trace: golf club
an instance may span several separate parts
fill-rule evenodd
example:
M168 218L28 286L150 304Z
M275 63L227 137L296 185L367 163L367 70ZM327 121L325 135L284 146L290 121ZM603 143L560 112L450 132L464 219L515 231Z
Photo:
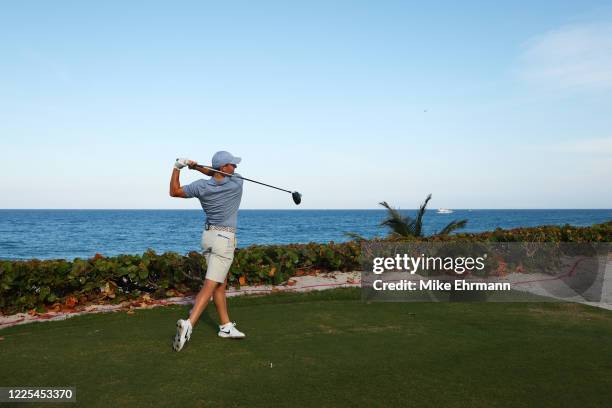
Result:
M301 194L296 191L291 191L274 186L261 182L240 176L223 172L214 168L197 164L193 168L198 167L208 169L222 174L231 177L237 177L247 181L253 182L262 185L276 189L282 191L287 192L291 194L294 202L298 206L301 202Z

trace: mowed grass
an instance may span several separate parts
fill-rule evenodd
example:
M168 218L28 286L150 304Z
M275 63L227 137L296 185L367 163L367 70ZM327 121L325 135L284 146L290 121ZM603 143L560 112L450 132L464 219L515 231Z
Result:
M362 303L358 289L339 289L312 294L279 294L263 297L229 299L230 315L247 335L245 340L218 339L215 307L209 307L194 330L191 340L179 354L170 350L177 318L186 317L190 306L173 306L137 311L81 316L64 321L31 324L0 330L0 386L74 386L77 390L77 406L96 407L218 407L336 407L431 406L510 407L609 406L612 396L612 312L566 303Z

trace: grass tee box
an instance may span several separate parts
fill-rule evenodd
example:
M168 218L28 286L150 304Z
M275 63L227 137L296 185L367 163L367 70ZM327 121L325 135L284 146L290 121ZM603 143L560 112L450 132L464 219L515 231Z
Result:
M208 407L331 406L457 406L497 407L524 406L550 407L567 406L586 407L607 406L612 398L612 312L569 303L362 303L358 289L338 289L323 292L228 299L234 316L250 337L238 342L216 337L215 311L208 308L182 353L172 353L171 344L176 318L188 311L188 305L139 310L135 314L117 313L79 316L65 321L38 323L4 329L0 334L0 386L76 386L77 407L194 406Z

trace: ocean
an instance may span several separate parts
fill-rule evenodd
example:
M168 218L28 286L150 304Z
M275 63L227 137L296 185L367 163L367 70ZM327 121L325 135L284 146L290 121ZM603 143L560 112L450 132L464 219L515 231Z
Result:
M149 248L159 253L173 251L183 254L193 251L201 251L200 242L204 221L203 210L0 210L0 259L72 259L76 257L87 258L97 253L107 256L122 254L141 254ZM239 248L255 244L275 244L341 241L349 240L344 232L355 232L366 237L385 236L388 231L378 225L387 216L384 210L239 210L237 240ZM456 210L451 214L437 214L435 210L428 210L424 219L425 234L432 234L454 219L468 219L467 227L461 232L478 232L492 230L498 227L505 228L569 224L583 226L612 220L612 209L594 210L587 209L495 210L478 209L474 210ZM417 210L401 210L403 214L413 216Z

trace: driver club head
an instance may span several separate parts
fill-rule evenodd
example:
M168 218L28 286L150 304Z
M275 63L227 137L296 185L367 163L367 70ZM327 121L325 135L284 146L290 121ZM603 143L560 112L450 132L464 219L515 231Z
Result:
M292 197L295 204L298 205L301 203L301 194L299 192L295 191L292 193Z

